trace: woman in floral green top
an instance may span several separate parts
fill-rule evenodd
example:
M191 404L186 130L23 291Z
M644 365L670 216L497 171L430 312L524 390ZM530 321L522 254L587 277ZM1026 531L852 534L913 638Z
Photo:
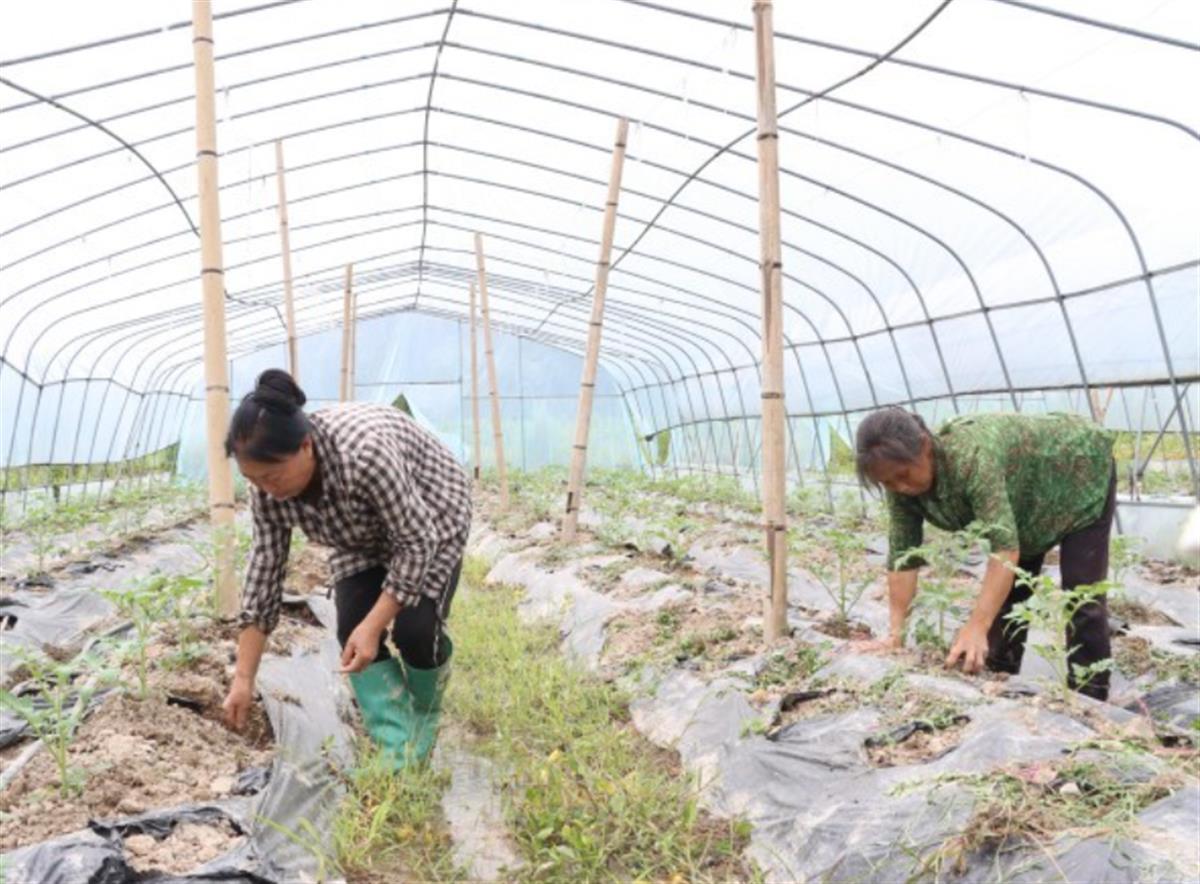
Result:
M951 532L980 522L991 551L981 589L968 620L959 633L947 657L947 666L962 665L964 671L1019 671L1026 633L1004 618L1014 605L1030 597L1028 586L1015 585L1013 565L1033 575L1040 573L1046 552L1059 545L1063 587L1068 588L1100 582L1107 577L1109 537L1115 508L1115 471L1110 434L1081 417L1070 415L981 414L954 418L935 434L915 415L894 407L871 414L859 427L856 443L859 480L885 490L890 522L888 585L892 647L902 645L905 622L917 588L917 562L905 554L922 543L924 521ZM1102 598L1077 612L1070 631L1071 663L1085 666L1111 657L1106 601ZM1101 699L1107 698L1108 674L1103 672L1080 690Z

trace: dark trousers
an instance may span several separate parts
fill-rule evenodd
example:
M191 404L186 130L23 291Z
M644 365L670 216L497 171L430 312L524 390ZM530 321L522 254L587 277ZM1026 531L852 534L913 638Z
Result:
M419 669L433 669L443 665L448 655L443 628L459 578L462 562L455 567L439 601L423 596L416 605L404 608L395 618L391 629L392 639L406 665ZM384 567L373 567L337 582L334 588L339 643L344 647L351 633L363 620L378 600L386 573ZM381 639L375 662L388 659L391 655L384 641L386 635Z
M1116 478L1115 467L1103 511L1095 522L1062 538L1060 550L1061 584L1066 590L1103 581L1107 578L1110 534L1116 506ZM1101 596L1076 612L1067 631L1067 647L1077 647L1069 656L1069 664L1084 666L1112 657L1106 598ZM1019 673L1027 637L1027 628L1005 619L1013 607L1029 598L1033 593L1028 586L1015 584L989 631L988 668L994 671ZM1100 700L1107 700L1109 685L1109 672L1101 672L1079 691ZM1045 554L1021 559L1017 565L1034 577L1041 573ZM1072 676L1071 686L1076 687Z

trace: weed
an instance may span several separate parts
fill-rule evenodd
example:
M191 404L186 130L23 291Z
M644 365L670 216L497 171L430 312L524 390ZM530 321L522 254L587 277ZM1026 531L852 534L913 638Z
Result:
M784 649L773 651L756 678L756 687L763 688L786 686L808 679L824 665L828 644L814 645L798 642Z
M448 830L441 813L441 798L448 784L449 774L430 765L413 765L396 773L386 756L368 742L360 747L356 766L344 775L347 792L333 824L333 843L338 865L344 872L393 876L407 880L434 881L462 879L452 863ZM405 874L399 875L396 865L401 865Z
M627 700L616 686L594 679L559 655L557 631L548 626L532 627L522 623L515 612L519 593L504 589L482 593L467 590L450 618L459 650L456 662L458 677L450 683L447 708L482 738L476 748L494 757L509 777L507 814L515 842L526 861L526 877L537 881L670 880L714 881L744 876L738 857L748 835L744 824L716 822L702 815L692 782L678 772L675 759L648 746L629 726ZM666 610L660 614L660 628L670 629L678 620Z
M676 634L680 625L680 617L677 611L667 608L659 611L655 619L657 630L657 640L660 642L668 641Z
M279 833L314 859L316 866L315 884L326 884L334 879L339 870L337 862L329 853L325 846L325 838L312 822L307 819L302 818L295 829L268 818L259 816L258 821Z
M1128 834L1134 830L1138 814L1150 804L1170 794L1178 784L1178 773L1170 771L1141 782L1126 775L1137 760L1127 750L1099 758L1074 754L1059 762L1044 762L1020 768L1007 768L980 774L959 774L940 777L936 782L962 784L975 794L973 814L961 833L943 844L926 863L964 871L967 857L980 851L993 852L1016 845L1032 844L1047 848L1061 835L1068 832L1079 838ZM898 791L910 790L915 784L905 784Z

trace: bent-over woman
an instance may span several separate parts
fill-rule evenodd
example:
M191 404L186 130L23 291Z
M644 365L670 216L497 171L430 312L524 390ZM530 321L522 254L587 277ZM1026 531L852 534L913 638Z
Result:
M470 482L452 453L432 434L395 408L371 404L343 404L304 413L305 395L286 372L274 369L264 372L233 414L225 448L250 486L253 538L243 593L235 678L223 706L228 724L239 729L245 723L266 638L277 625L292 529L299 526L311 541L334 549L330 559L343 673L348 672L368 733L397 767L426 758L433 747L453 647L443 628L458 579L471 518ZM384 641L389 633L400 656L397 660Z
M1014 606L1032 595L1027 585L1014 581L1014 565L1034 576L1040 573L1047 552L1059 545L1062 586L1068 590L1107 579L1109 542L1115 507L1116 477L1111 434L1085 419L1071 415L980 414L953 418L934 434L919 417L896 407L870 414L857 429L856 458L860 482L885 489L890 525L888 571L891 646L902 645L905 623L916 591L919 562L907 560L909 551L922 544L924 522L952 532L979 521L991 551L982 585L966 624L960 629L946 662L973 673L984 667L1014 674L1020 670L1027 632L1005 618ZM1071 664L1086 666L1111 657L1106 600L1102 597L1078 610L1067 633ZM1099 699L1107 699L1109 676L1105 671L1077 689Z

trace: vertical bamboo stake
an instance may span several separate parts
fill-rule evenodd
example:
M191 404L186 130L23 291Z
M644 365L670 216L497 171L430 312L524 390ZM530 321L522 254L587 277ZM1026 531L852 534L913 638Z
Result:
M196 92L196 127L198 188L201 238L201 278L204 319L207 451L210 519L214 529L216 567L214 577L218 615L224 618L235 616L239 604L238 591L233 572L234 530L234 496L231 466L223 445L229 419L229 385L227 364L222 243L221 239L216 138L215 85L211 7L208 0L193 0L193 46Z
M473 460L474 466L473 473L475 490L478 491L481 481L481 442L478 382L477 352L476 315L476 284L472 280L469 291L470 313L470 340L471 354L470 358L473 446Z
M580 391L575 435L571 458L565 514L562 525L562 535L565 540L572 540L576 537L585 469L603 317L612 248L629 121L622 117L618 121L611 165L600 253L597 265L594 297Z
M353 310L352 301L352 264L347 264L345 268L343 315L343 329L341 345L341 365L339 391L339 402L347 402L350 398L350 354L352 343Z
M499 482L500 506L502 510L507 509L509 504L509 493L506 466L504 456L498 384L491 331L489 303L484 256L481 235L476 233L474 238L476 257L478 282L482 315L485 358L489 382L495 454Z
M299 383L297 342L293 295L293 279L290 250L290 241L282 140L275 140L278 195L278 210L283 270L285 316L287 327L287 349L289 374Z
M770 567L770 599L764 623L764 638L768 644L787 634L787 533L785 503L786 497L782 317L782 270L778 160L778 141L773 50L773 9L770 0L757 0L753 4L756 60L758 151L763 347L762 387L763 485L764 524Z
M352 402L356 400L357 392L356 388L357 344L357 318L358 314L357 303L358 291L352 288L351 295L351 307L350 340L348 365L347 400Z

